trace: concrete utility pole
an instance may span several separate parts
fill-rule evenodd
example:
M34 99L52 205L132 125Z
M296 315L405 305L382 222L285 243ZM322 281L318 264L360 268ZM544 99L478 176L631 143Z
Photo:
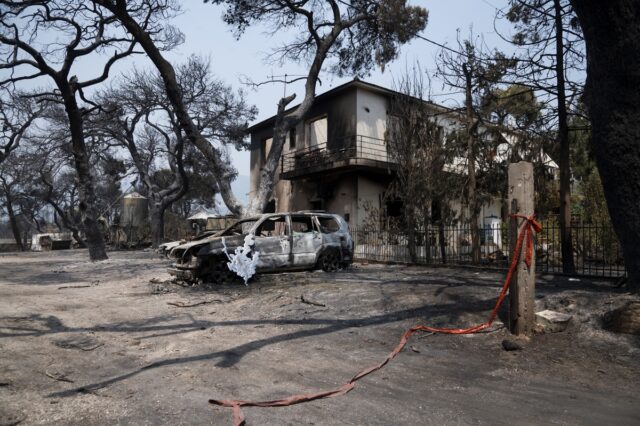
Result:
M535 308L534 304L535 292L535 249L534 251L531 266L527 267L525 262L526 248L526 236L521 247L519 261L513 276L509 291L509 327L512 334L531 336L535 323ZM517 214L529 217L534 214L534 199L533 166L530 162L520 162L510 164L508 170L508 198L511 214ZM509 230L510 234L510 250L515 250L518 233L526 219L521 218L511 218Z

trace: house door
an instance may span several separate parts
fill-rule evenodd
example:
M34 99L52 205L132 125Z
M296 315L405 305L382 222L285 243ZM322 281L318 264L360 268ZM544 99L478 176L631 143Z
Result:
M289 228L286 215L267 217L256 229L255 234L255 244L256 250L260 252L260 255L257 266L257 270L273 270L288 266L291 251L290 236Z

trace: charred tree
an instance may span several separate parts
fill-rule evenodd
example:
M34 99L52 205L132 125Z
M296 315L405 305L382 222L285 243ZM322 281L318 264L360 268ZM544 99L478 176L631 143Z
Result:
M448 86L462 91L465 95L464 106L461 110L460 116L462 124L460 131L454 133L454 139L459 139L461 155L466 161L466 183L465 194L468 210L472 260L479 263L481 253L479 229L480 225L481 193L489 194L492 188L482 187L478 181L478 174L481 167L479 163L482 159L486 170L490 167L487 160L490 156L486 151L481 153L479 146L482 138L487 139L497 139L497 136L487 129L481 139L479 128L485 118L482 106L488 95L494 91L497 85L502 84L502 78L513 65L513 61L498 51L494 51L490 55L483 52L481 48L472 42L473 38L472 33L468 40L458 40L458 49L442 49L437 62L438 74Z
M11 70L10 77L0 82L3 87L22 81L46 78L53 84L53 89L40 92L36 98L62 104L66 113L75 168L78 182L79 206L91 260L107 259L104 239L98 224L98 211L95 189L84 132L84 120L87 109L85 105L90 109L98 107L84 97L84 90L107 80L112 66L118 61L132 54L137 43L128 33L121 31L114 16L104 8L81 1L50 0L45 2L33 0L20 2L2 2L3 6L0 12L0 53L5 59L0 68ZM175 33L161 32L163 28L164 8L138 8L137 11L145 29L155 34L170 34L164 41L168 45L174 45L178 40ZM82 80L71 74L72 67L83 59L91 57L94 61L94 66L99 66L95 56L108 50L114 52L103 62L98 75L92 78ZM79 100L85 103L81 106Z
M442 203L447 197L447 190L450 183L449 175L444 170L444 165L451 161L451 151L447 149L442 128L437 121L442 110L425 100L424 96L428 89L423 80L421 71L418 66L411 72L407 72L396 84L397 93L389 102L386 139L388 148L388 154L398 166L395 176L388 191L388 197L401 200L403 204L402 218L407 232L409 253L413 263L417 262L417 238L420 227L424 233L424 239L427 261L430 259L431 253L428 229L432 219L432 201Z
M593 0L572 0L585 37L587 49L587 68L586 99L592 130L592 147L602 182L612 223L623 249L626 268L629 276L629 287L636 292L640 290L640 218L638 214L638 201L640 197L640 120L640 3L635 0L610 0L605 2Z
M515 33L510 37L503 37L519 48L518 65L509 77L515 83L524 84L544 96L545 105L543 119L547 131L555 134L556 146L547 152L558 162L560 174L559 189L560 193L559 218L563 273L575 273L571 224L571 164L570 160L571 118L579 110L578 105L583 92L582 75L584 56L584 39L570 0L512 0L507 10L500 12L498 17L505 18L515 26Z
M154 248L164 241L164 212L189 191L191 177L185 164L185 149L186 137L178 120L172 104L166 95L163 81L157 72L143 72L135 71L122 77L116 86L98 95L106 109L92 124L95 131L106 136L128 150L132 163L149 199L150 215ZM194 120L197 130L211 142L221 148L230 144L239 149L244 149L246 122L254 117L255 109L247 105L242 92L235 93L231 88L211 76L208 63L201 58L191 57L186 63L177 67L177 80L186 100L185 105Z
M472 261L477 265L480 261L479 212L480 208L476 193L476 167L477 145L477 130L479 122L475 114L473 102L474 77L467 63L462 63L462 70L464 78L465 92L465 122L467 142L467 191L470 219L471 246L472 248Z

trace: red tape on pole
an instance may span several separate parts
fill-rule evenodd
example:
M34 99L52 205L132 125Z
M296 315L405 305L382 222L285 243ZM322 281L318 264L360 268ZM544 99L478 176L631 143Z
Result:
M337 388L331 390L307 394L298 394L282 399L266 401L222 400L210 399L208 403L233 409L233 426L240 426L244 424L245 420L241 407L277 407L288 406L319 399L335 397L348 393L355 387L356 381L382 368L398 354L402 351L411 336L418 331L446 334L469 334L476 333L491 326L505 297L513 275L517 267L520 256L523 241L526 236L525 261L527 267L531 267L534 247L532 234L541 232L543 226L531 216L517 215L510 216L526 220L519 232L509 269L495 305L487 321L481 324L466 328L441 328L419 325L412 327L404 332L399 342L383 361L375 365L362 370L355 375L350 381Z

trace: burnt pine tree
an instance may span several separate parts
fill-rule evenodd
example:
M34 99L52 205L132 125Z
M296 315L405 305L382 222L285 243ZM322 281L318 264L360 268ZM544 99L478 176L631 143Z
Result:
M29 164L25 161L25 157L17 153L13 153L6 161L0 164L0 212L6 214L9 220L10 227L17 245L20 251L24 251L24 246L22 240L22 235L19 217L20 213L19 204L19 200L22 190L24 184L25 176L30 169Z
M428 229L432 218L432 205L443 205L450 194L451 174L445 171L445 165L451 163L453 150L449 150L445 141L443 129L439 120L446 117L449 111L428 102L423 98L428 88L423 79L419 67L411 72L407 72L397 81L395 89L397 93L390 99L386 139L391 160L398 165L389 193L395 198L401 199L403 203L402 215L408 238L408 249L412 262L417 262L417 232L421 227L424 232L424 240L426 259L430 261L431 251ZM435 212L436 217L442 212Z
M478 161L480 154L480 134L479 129L484 118L482 112L483 99L501 82L504 75L513 65L513 61L499 52L492 52L491 57L483 52L472 40L472 35L469 40L458 40L458 49L442 49L437 60L437 72L447 86L460 90L465 94L464 106L460 115L463 125L463 131L455 133L459 139L464 139L467 148L463 150L466 161L466 198L469 216L469 223L471 238L472 258L475 263L480 262L480 251L479 218L481 206L477 176L479 166ZM482 135L485 139L488 135Z
M523 83L535 90L544 94L546 99L545 118L546 126L556 132L557 148L551 152L558 161L560 173L560 213L559 217L563 273L575 273L571 227L571 175L570 152L570 113L579 100L583 90L581 73L584 61L584 39L570 0L511 0L507 11L499 13L498 17L504 17L515 26L515 32L508 40L519 48L518 66L512 76L514 82Z
M118 61L132 54L138 42L126 32L121 30L115 18L108 10L97 5L78 0L30 0L18 2L0 1L0 54L3 58L0 69L9 70L9 77L0 82L0 86L11 86L27 80L40 82L48 80L54 87L38 93L38 98L61 103L66 111L75 170L78 178L79 208L91 260L102 260L107 258L103 236L99 228L95 185L91 170L85 141L84 120L87 110L85 106L94 107L84 96L85 89L106 81L113 65ZM167 10L171 10L171 2L161 2L162 4L152 7L135 9L136 16L145 30L156 37L156 45L160 48L169 48L181 40L175 32L165 31L164 20ZM85 79L71 73L73 66L84 59L90 58L98 74ZM98 60L98 54L107 55L102 64Z
M278 50L283 60L309 60L308 74L305 78L305 95L299 107L289 115L284 114L287 105L294 100L294 95L279 100L272 148L260 177L259 189L247 209L243 209L231 189L231 179L235 172L225 159L221 151L215 148L197 128L186 107L174 68L163 56L147 32L132 13L132 9L127 1L92 0L97 4L109 9L140 44L159 71L165 84L168 98L172 103L179 121L187 137L208 159L217 177L218 188L227 207L235 214L248 214L262 211L268 202L274 187L275 175L288 129L303 120L313 104L317 82L325 61L329 58L336 59L330 68L339 75L365 73L377 65L383 66L396 57L399 47L408 41L426 26L427 12L424 8L408 6L406 0L358 0L347 3L336 0L313 1L273 0L226 1L215 0L211 3L227 5L225 21L236 28L239 34L250 25L260 22L279 28L303 29L300 37Z
M585 99L591 122L592 137L591 142L613 226L622 246L630 289L640 291L640 216L638 208L640 193L640 3L636 0L572 0L585 37L587 52L587 78Z
M22 139L26 136L29 129L40 116L44 110L45 106L34 101L28 93L8 88L8 90L4 90L0 98L0 164L8 157L11 152L17 149Z
M188 192L190 180L185 165L185 137L171 103L166 96L163 81L157 72L143 72L135 70L120 79L117 85L101 94L99 103L105 106L104 111L91 125L96 131L107 136L128 150L130 158L148 197L152 232L152 243L155 248L164 240L164 212ZM255 108L247 105L242 92L235 93L231 87L211 76L209 62L195 55L177 67L177 79L186 100L185 104L196 124L198 130L221 149L230 144L239 149L246 149L245 138L246 123L255 117Z

